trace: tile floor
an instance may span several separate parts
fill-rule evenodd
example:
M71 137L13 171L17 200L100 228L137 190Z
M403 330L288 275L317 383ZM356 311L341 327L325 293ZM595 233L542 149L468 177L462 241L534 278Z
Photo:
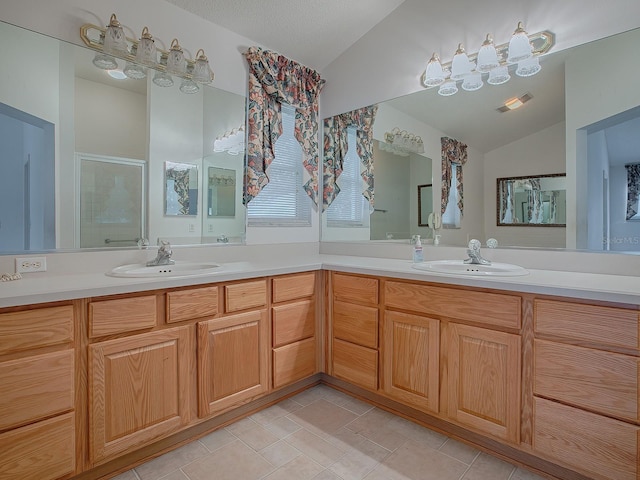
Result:
M365 403L326 386L319 385L290 398L115 477L116 480L312 480L543 480L539 476L481 452L464 444Z

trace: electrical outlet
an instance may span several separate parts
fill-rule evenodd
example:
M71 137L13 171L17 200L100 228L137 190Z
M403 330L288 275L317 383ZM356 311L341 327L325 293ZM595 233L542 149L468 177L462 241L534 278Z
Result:
M211 222L208 226L208 231L209 233L213 233L214 229L213 223L212 225Z
M46 261L46 257L24 257L20 258L15 258L15 267L16 273L43 272L47 270Z
M194 233L195 231L195 224L189 224L189 225L188 229L190 233Z

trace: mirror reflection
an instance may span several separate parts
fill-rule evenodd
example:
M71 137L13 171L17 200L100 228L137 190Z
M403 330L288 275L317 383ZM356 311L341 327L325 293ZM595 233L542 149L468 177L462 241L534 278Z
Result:
M0 255L60 249L135 247L147 241L154 246L158 238L169 239L173 245L215 242L222 236L230 242L243 242L245 210L240 195L236 195L232 217L208 217L207 167L214 165L207 158L216 157L214 166L242 172L244 158L239 149L214 153L214 139L245 123L245 97L200 84L187 95L179 82L166 89L152 82L152 69L143 79L113 78L93 65L95 51L0 22L0 41L13 47L4 55L0 75L0 153L3 159L3 175L0 179ZM165 180L166 163L189 164L198 175L189 175L189 183L183 191L182 187L168 190ZM165 194L189 200L189 207L167 208ZM118 60L121 69L126 62Z
M501 226L514 225L541 226L566 226L566 176L562 174L554 175L502 178L497 179L497 225Z
M640 92L632 77L640 72L640 65L630 65L623 59L635 56L634 46L640 42L640 28L563 51L552 51L540 58L541 72L532 77L513 77L506 85L486 85L476 92L461 91L452 97L439 96L436 89L425 89L409 95L379 103L373 136L380 138L395 127L413 132L424 140L425 156L433 158L433 206L441 203L442 180L440 139L447 136L468 145L468 158L464 166L464 210L459 229L443 229L441 244L465 246L470 238L496 238L501 246L640 251L640 224L625 220L627 186L616 179L623 176L625 164L637 163L640 146L637 124L640 113ZM564 190L566 209L563 213L558 202L555 217L544 220L545 206L554 204L550 196L541 199L541 209L534 223L547 225L546 229L533 229L527 201L524 212L514 193L512 218L518 219L518 223L497 221L498 179L559 174L566 174L566 189L557 189L559 202ZM528 98L519 109L512 110L501 108L509 98ZM381 173L375 171L375 185L386 182ZM335 232L323 232L322 239L336 239ZM610 71L624 71L630 74L611 78ZM415 190L416 186L406 182L404 189ZM606 68L593 69L593 65L606 65Z
M231 169L208 167L208 180L207 184L208 188L207 201L209 217L235 217L236 181L236 171Z
M418 185L418 226L425 227L429 226L429 216L433 211L433 191L432 184L427 184L425 185Z

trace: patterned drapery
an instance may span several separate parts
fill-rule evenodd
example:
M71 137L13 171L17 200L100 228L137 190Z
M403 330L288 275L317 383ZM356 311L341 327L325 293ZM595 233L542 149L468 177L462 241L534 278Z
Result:
M323 211L329 207L340 191L337 181L343 170L344 159L348 150L347 131L348 127L356 127L356 149L364 168L361 174L364 185L362 194L369 202L371 208L373 208L374 200L373 145L373 126L378 107L377 105L372 105L324 119L324 149L323 172Z
M625 165L627 173L627 197L626 220L629 220L638 213L638 201L640 194L640 164Z
M248 122L247 147L247 167L244 181L243 202L246 204L252 199L268 184L267 168L274 159L274 146L282 131L281 104L286 103L296 108L294 133L303 150L303 164L311 178L303 187L317 206L318 174L318 121L318 97L325 83L319 73L277 53L257 47L250 47L245 54L249 67Z
M467 145L448 137L441 137L442 157L442 182L441 205L441 212L443 215L446 210L449 199L451 180L451 164L459 165L456 169L456 187L458 195L458 205L462 217L463 213L463 179L462 166L467 162Z

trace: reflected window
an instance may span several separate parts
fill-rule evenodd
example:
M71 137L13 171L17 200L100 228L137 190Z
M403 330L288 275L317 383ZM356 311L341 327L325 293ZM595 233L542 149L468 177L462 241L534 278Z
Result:
M343 164L343 170L336 182L340 190L337 196L327 210L327 226L332 227L369 227L369 203L362 194L363 184L361 173L362 161L357 152L356 141L356 127L349 127L347 131L347 141L348 149Z
M248 226L309 226L311 222L311 210L308 196L302 186L303 167L302 158L302 149L294 134L295 108L289 105L282 104L282 134L274 144L275 157L267 171L269 182L259 194L247 204Z
M451 164L451 183L449 187L449 196L447 206L442 216L442 224L444 228L460 228L461 214L458 204L458 193L456 183L457 168L462 168L455 164Z

